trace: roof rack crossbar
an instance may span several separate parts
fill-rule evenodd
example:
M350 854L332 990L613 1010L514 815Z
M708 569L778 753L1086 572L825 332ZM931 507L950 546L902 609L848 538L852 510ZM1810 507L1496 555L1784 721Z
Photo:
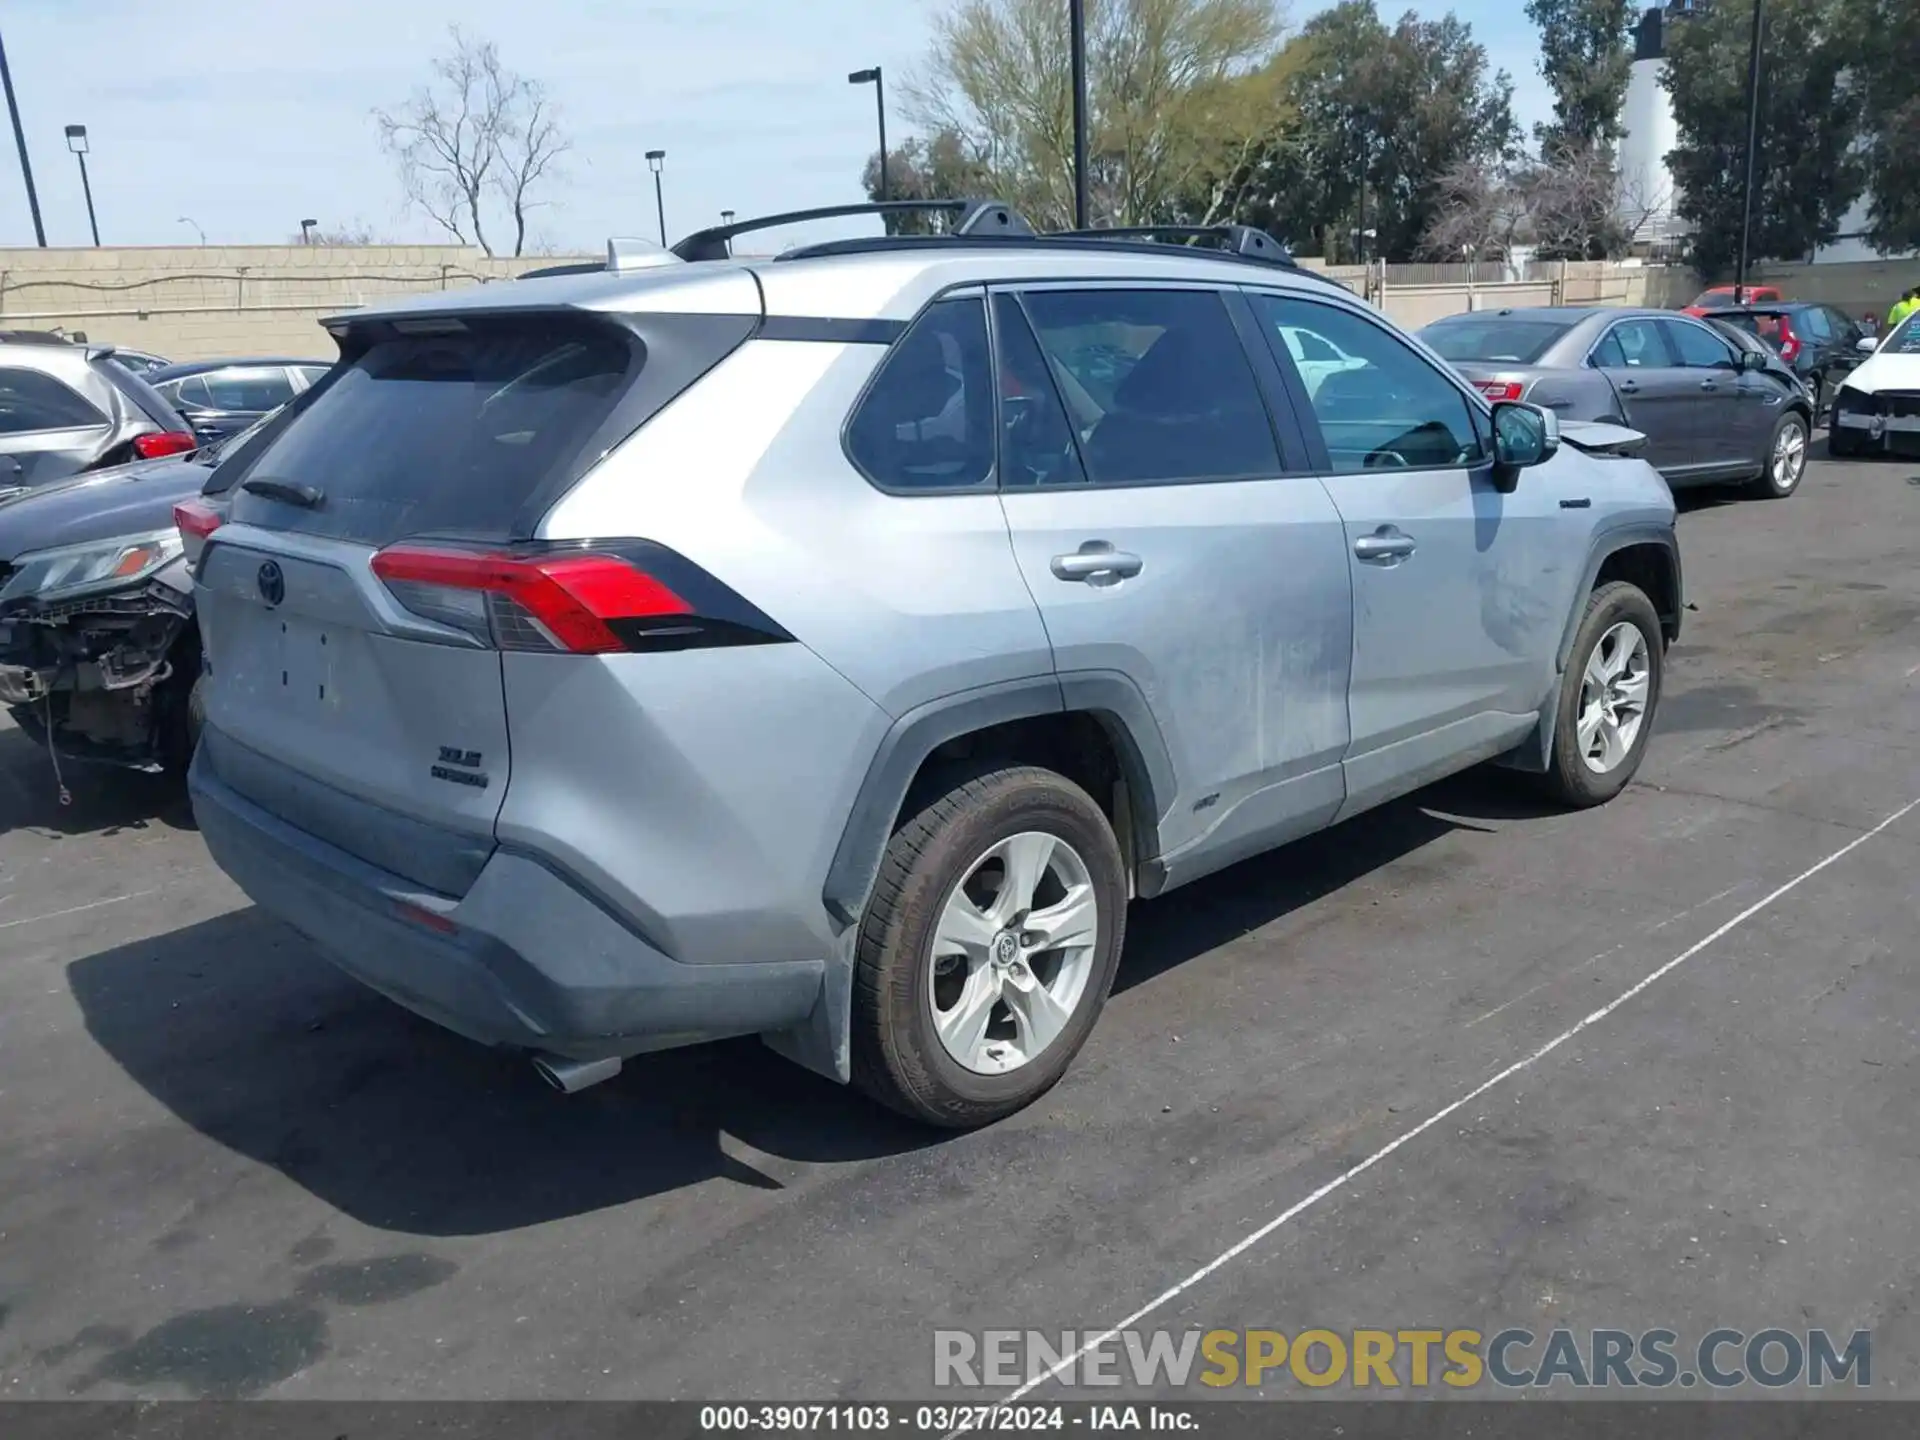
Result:
M1021 214L999 201L984 199L952 199L948 200L869 202L774 214L703 229L686 236L671 247L672 253L687 261L721 260L730 257L728 242L738 235L809 221L864 215L944 213L955 217L952 234L974 236L1000 235L1030 237L1035 232Z
M1221 224L1217 225L1165 225L1072 230L1058 233L1078 238L1140 239L1170 241L1210 240L1232 254L1298 267L1286 247L1262 230L1243 224Z

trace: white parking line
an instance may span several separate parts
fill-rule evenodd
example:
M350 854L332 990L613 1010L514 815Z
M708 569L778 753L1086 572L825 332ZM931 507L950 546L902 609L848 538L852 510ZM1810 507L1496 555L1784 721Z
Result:
M1274 1217L1119 1322L1007 1396L1002 1403L1012 1404L1078 1363L1084 1357L1171 1302L1453 1114L1547 1056L1804 883L1899 821L1920 806L1918 797L1753 903L1684 951L1653 970L1614 999L1449 1104Z
M0 922L0 929L12 928L80 913L161 893L158 888L154 888L119 896L115 896L47 913Z

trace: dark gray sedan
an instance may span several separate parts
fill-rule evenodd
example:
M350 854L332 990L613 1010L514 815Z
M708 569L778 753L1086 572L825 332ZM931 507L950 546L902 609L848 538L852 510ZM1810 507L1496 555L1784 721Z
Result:
M1649 437L1645 457L1675 486L1750 481L1754 494L1776 498L1792 494L1804 472L1813 412L1807 391L1778 358L1740 344L1709 323L1675 312L1615 308L1544 307L1468 313L1433 322L1419 336L1492 400L1526 400L1551 409L1563 419L1621 423Z

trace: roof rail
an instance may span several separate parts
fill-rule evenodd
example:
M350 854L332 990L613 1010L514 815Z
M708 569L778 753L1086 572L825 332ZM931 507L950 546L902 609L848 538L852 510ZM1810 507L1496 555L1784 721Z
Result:
M1263 230L1240 224L1206 225L1169 225L1070 230L1056 233L1065 236L1090 239L1138 239L1160 241L1212 240L1229 253L1242 257L1265 260L1293 268L1299 268L1286 247Z
M980 199L872 202L819 208L758 217L696 231L670 247L673 254L686 261L722 260L730 257L729 241L739 235L809 221L864 215L943 213L956 217L952 234L972 237L994 235L1032 237L1033 227L1016 211L999 201Z

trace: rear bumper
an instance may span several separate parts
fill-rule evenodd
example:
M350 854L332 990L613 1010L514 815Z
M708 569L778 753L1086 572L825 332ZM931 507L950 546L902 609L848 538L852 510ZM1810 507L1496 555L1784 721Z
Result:
M774 1032L797 1026L810 1015L821 993L825 967L819 960L709 965L680 963L654 949L568 880L531 857L496 851L466 895L457 900L425 890L300 830L246 799L212 772L203 746L189 774L195 819L215 860L255 902L305 935L339 968L418 1014L483 1044L535 1049L584 1060L626 1055L731 1035Z

